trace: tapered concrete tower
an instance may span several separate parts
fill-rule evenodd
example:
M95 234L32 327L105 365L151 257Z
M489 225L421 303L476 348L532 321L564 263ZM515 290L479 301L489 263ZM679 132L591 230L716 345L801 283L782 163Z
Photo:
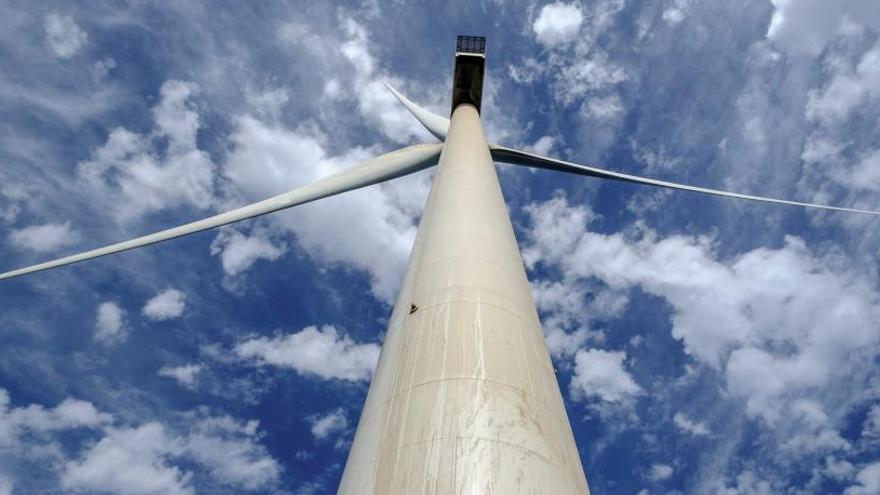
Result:
M480 103L485 55L485 38L460 37L457 51L451 123L404 282L389 323L385 341L339 489L344 495L433 494L585 494L588 488L528 283L520 254L481 123Z

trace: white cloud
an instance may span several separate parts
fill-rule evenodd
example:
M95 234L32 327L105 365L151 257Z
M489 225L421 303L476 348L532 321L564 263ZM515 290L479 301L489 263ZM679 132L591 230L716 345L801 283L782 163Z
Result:
M544 6L534 24L533 29L546 46L556 47L545 51L539 61L532 57L523 57L518 65L508 65L507 72L517 83L532 84L540 80L548 81L553 99L564 107L574 106L579 109L580 123L576 138L573 142L579 150L587 150L592 155L598 156L616 140L626 109L616 87L628 80L630 76L615 54L610 55L602 47L608 44L599 39L613 26L618 15L627 3L621 0L604 0L590 4L589 13L581 13L577 4L563 4L558 2ZM589 16L589 23L584 19L585 14Z
M93 63L89 68L93 78L99 82L106 78L113 69L116 68L117 64L113 58L107 57Z
M572 42L576 39L584 18L580 8L576 3L567 4L558 2L543 6L538 16L534 22L532 28L538 42L550 49L558 45Z
M86 43L88 36L86 32L77 24L71 16L67 15L60 15L56 13L49 13L45 19L44 26L47 44L57 57L64 58L69 58L76 54Z
M547 65L544 61L540 62L536 59L531 57L525 57L522 61L520 66L514 65L508 65L507 70L508 74L515 82L523 84L530 84L546 75L547 71Z
M690 0L674 0L669 7L668 7L663 11L662 16L663 20L669 25L674 26L681 23L686 18L688 10L690 6Z
M812 56L819 54L830 41L853 25L862 25L875 28L880 27L880 15L877 15L876 3L872 0L839 0L835 1L817 0L770 0L775 8L766 36L791 53Z
M191 485L191 474L183 471L169 463L169 458L183 452L179 442L168 436L160 423L151 422L135 428L110 429L106 435L83 454L79 460L67 462L61 476L61 485L65 490L116 493L124 495L144 495L153 494L186 495L195 493Z
M114 416L99 411L92 403L77 399L67 398L54 407L47 407L37 404L31 404L20 407L10 407L10 397L5 389L0 388L0 462L3 468L16 466L18 460L25 459L29 462L39 462L51 467L64 458L58 436L62 435L69 436L70 430L96 430L112 424ZM14 471L4 472L0 474L0 494L12 493L14 482L12 475L21 474Z
M199 373L203 370L203 365L193 364L189 364L187 365L173 367L163 366L158 372L159 376L161 376L175 379L182 385L188 388L195 388Z
M271 240L259 233L247 237L234 229L222 229L211 244L211 254L220 256L223 269L226 274L232 276L238 275L250 268L257 260L264 259L273 261L281 257L285 252L285 246L273 244Z
M80 453L77 459L65 462L60 477L61 485L65 490L138 495L143 494L195 494L194 475L196 471L205 473L211 482L246 490L264 489L276 484L282 468L259 442L258 421L240 422L228 416L209 416L204 409L183 414L185 435L176 435L159 422L151 422L135 427L105 427L103 437Z
M310 424L310 431L316 440L324 440L333 435L347 431L349 423L345 413L343 409L340 407L330 411L323 415L315 415L307 418Z
M375 344L356 344L348 335L339 335L334 326L324 326L319 329L314 326L310 326L297 333L272 338L260 337L248 340L237 345L234 350L239 357L254 360L259 364L293 369L302 374L315 375L327 379L339 379L356 381L369 379L377 363L380 347Z
M580 219L589 220L588 212L580 207L569 207L564 199L557 199L527 208L534 225L525 252L526 259L532 266L540 260L561 266L571 278L596 277L613 287L623 288L638 284L649 292L666 298L675 307L673 336L683 340L687 352L716 367L733 345L741 346L755 338L797 340L794 344L817 354L813 364L824 370L822 363L833 356L824 353L819 343L825 340L823 328L837 328L838 338L832 354L875 340L872 321L878 316L872 303L876 297L867 281L850 272L837 273L823 266L821 259L812 258L801 241L789 237L785 247L778 250L758 249L740 256L728 265L715 261L709 238L674 236L659 240L652 231L642 231L631 238L624 234L603 235L587 232L584 225L578 234L576 225ZM761 351L743 346L738 359L753 361L762 357ZM801 375L805 381L814 376L815 371ZM761 387L773 387L772 383L764 383Z
M569 207L567 200L563 194L556 194L553 199L543 203L534 203L526 206L524 210L528 215L532 223L532 227L528 233L528 242L524 245L523 256L526 265L531 268L540 262L553 262L564 259L576 246L584 232L585 226L595 220L596 216L589 208L579 206Z
M124 128L117 128L110 132L105 144L93 152L92 158L78 164L78 173L85 182L113 205L113 210L120 221L127 221L152 212L187 205L205 209L214 205L213 173L214 167L207 153L198 148L196 139L201 120L191 100L200 90L194 83L171 80L162 84L160 101L153 110L154 130L150 135L137 134ZM158 150L163 143L164 149Z
M166 289L155 296L147 302L142 311L145 316L152 320L160 321L180 317L183 313L185 306L185 294L175 289Z
M649 475L652 480L656 482L666 480L670 478L673 475L674 471L672 467L668 465L664 464L655 464L651 466Z
M615 122L624 114L624 108L619 96L615 95L609 95L611 96L591 98L585 101L581 108L581 113L587 118L592 121L601 122Z
M268 487L276 483L281 473L281 467L277 461L269 455L265 448L257 442L259 435L257 429L259 423L255 420L242 423L228 416L202 418L192 427L193 431L182 441L187 454L210 473L211 478L224 484L248 490L255 490Z
M10 184L0 185L0 216L5 222L10 223L14 222L21 211L22 203L26 202L31 197L28 193L25 188L19 185Z
M855 468L850 462L843 460L838 460L832 456L830 456L825 459L825 464L826 462L824 473L835 479L841 480L850 478Z
M873 438L880 438L880 405L873 405L869 411L864 423L862 435Z
M717 491L718 495L771 495L778 492L774 490L769 481L760 479L751 471L746 470L740 473L737 477L735 486L727 488L723 488Z
M685 351L698 361L719 370L729 397L743 401L747 415L768 422L780 436L779 446L792 452L826 452L850 448L835 429L850 406L839 398L846 393L855 401L862 392L852 377L873 369L871 363L879 338L877 330L880 319L880 295L863 272L850 266L839 256L819 257L810 252L801 240L789 237L779 249L758 248L723 261L718 260L710 238L673 235L662 239L641 223L613 235L589 232L584 224L579 234L576 222L590 219L588 210L570 206L559 198L526 209L534 221L525 244L525 257L531 267L540 264L562 271L568 283L597 280L619 291L635 287L667 301L671 308L672 336L682 342Z
M70 227L70 222L60 224L47 224L30 226L10 232L9 238L12 244L18 248L39 252L48 252L58 250L56 249L76 243L80 238L79 233Z
M533 144L527 147L526 149L540 155L548 156L552 153L554 148L556 144L556 138L546 135L541 137Z
M537 307L542 313L542 325L546 334L548 348L554 357L571 356L586 342L591 339L600 343L604 338L603 334L590 328L591 321L595 319L603 319L615 316L623 309L627 300L624 294L616 291L607 290L591 292L587 285L575 282L565 282L538 280L532 283L532 293Z
M284 107L290 99L287 89L283 88L275 88L257 92L253 91L247 91L245 95L247 102L257 116L270 119L278 119Z
M95 428L111 423L113 419L111 415L100 412L89 402L71 398L66 399L53 408L48 409L38 404L32 404L25 407L15 408L9 408L10 399L8 392L0 387L0 448L7 448L14 447L19 436L28 432L37 432L42 433L82 428Z
M127 337L127 333L124 320L125 311L113 302L104 302L99 305L97 309L97 317L94 338L100 342L107 344L114 344L124 341Z
M575 398L596 397L605 402L619 403L640 393L641 389L624 367L625 353L621 351L616 352L594 349L578 351L575 357L575 368L569 387Z
M880 492L880 462L876 462L867 465L860 470L856 476L857 485L850 486L844 491L844 495L875 495Z
M579 101L587 95L591 95L600 90L606 90L615 85L627 80L628 76L623 68L609 61L606 52L597 51L577 58L561 66L553 84L555 91L554 98L566 105ZM621 100L615 95L591 97L589 104L585 105L580 112L597 119L608 119L623 112Z
M691 434L695 436L708 436L710 433L704 422L693 421L684 414L680 412L676 412L672 419L674 423L680 430Z
M860 58L855 67L844 65L833 71L833 75L821 90L810 91L805 113L810 119L828 124L840 123L855 109L867 101L876 101L880 96L880 42L878 42Z

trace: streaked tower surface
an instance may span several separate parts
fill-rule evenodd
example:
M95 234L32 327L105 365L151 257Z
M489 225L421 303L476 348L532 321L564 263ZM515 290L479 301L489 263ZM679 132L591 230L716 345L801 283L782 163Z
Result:
M485 38L458 37L451 123L402 287L391 317L380 357L339 488L339 494L584 494L589 492L564 405L482 125L479 110L484 60Z

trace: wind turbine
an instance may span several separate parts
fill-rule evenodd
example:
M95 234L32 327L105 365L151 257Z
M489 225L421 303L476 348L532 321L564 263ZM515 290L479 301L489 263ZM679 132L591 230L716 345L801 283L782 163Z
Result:
M740 194L641 177L555 159L487 142L480 117L485 51L484 37L458 36L450 120L423 109L388 85L390 91L441 144L416 145L394 151L300 188L219 215L108 246L0 274L5 279L133 249L258 216L400 177L437 165L437 169L417 235L338 491L342 494L514 494L518 493L585 494L589 491L494 166L493 161L734 198L839 211L880 215L876 212Z

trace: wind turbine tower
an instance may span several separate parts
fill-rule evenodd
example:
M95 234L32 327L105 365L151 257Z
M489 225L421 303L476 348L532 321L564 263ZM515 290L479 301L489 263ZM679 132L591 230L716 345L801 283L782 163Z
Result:
M401 290L390 320L382 350L339 489L339 494L584 494L588 488L513 230L481 122L480 109L486 38L459 36L455 61L451 122Z

